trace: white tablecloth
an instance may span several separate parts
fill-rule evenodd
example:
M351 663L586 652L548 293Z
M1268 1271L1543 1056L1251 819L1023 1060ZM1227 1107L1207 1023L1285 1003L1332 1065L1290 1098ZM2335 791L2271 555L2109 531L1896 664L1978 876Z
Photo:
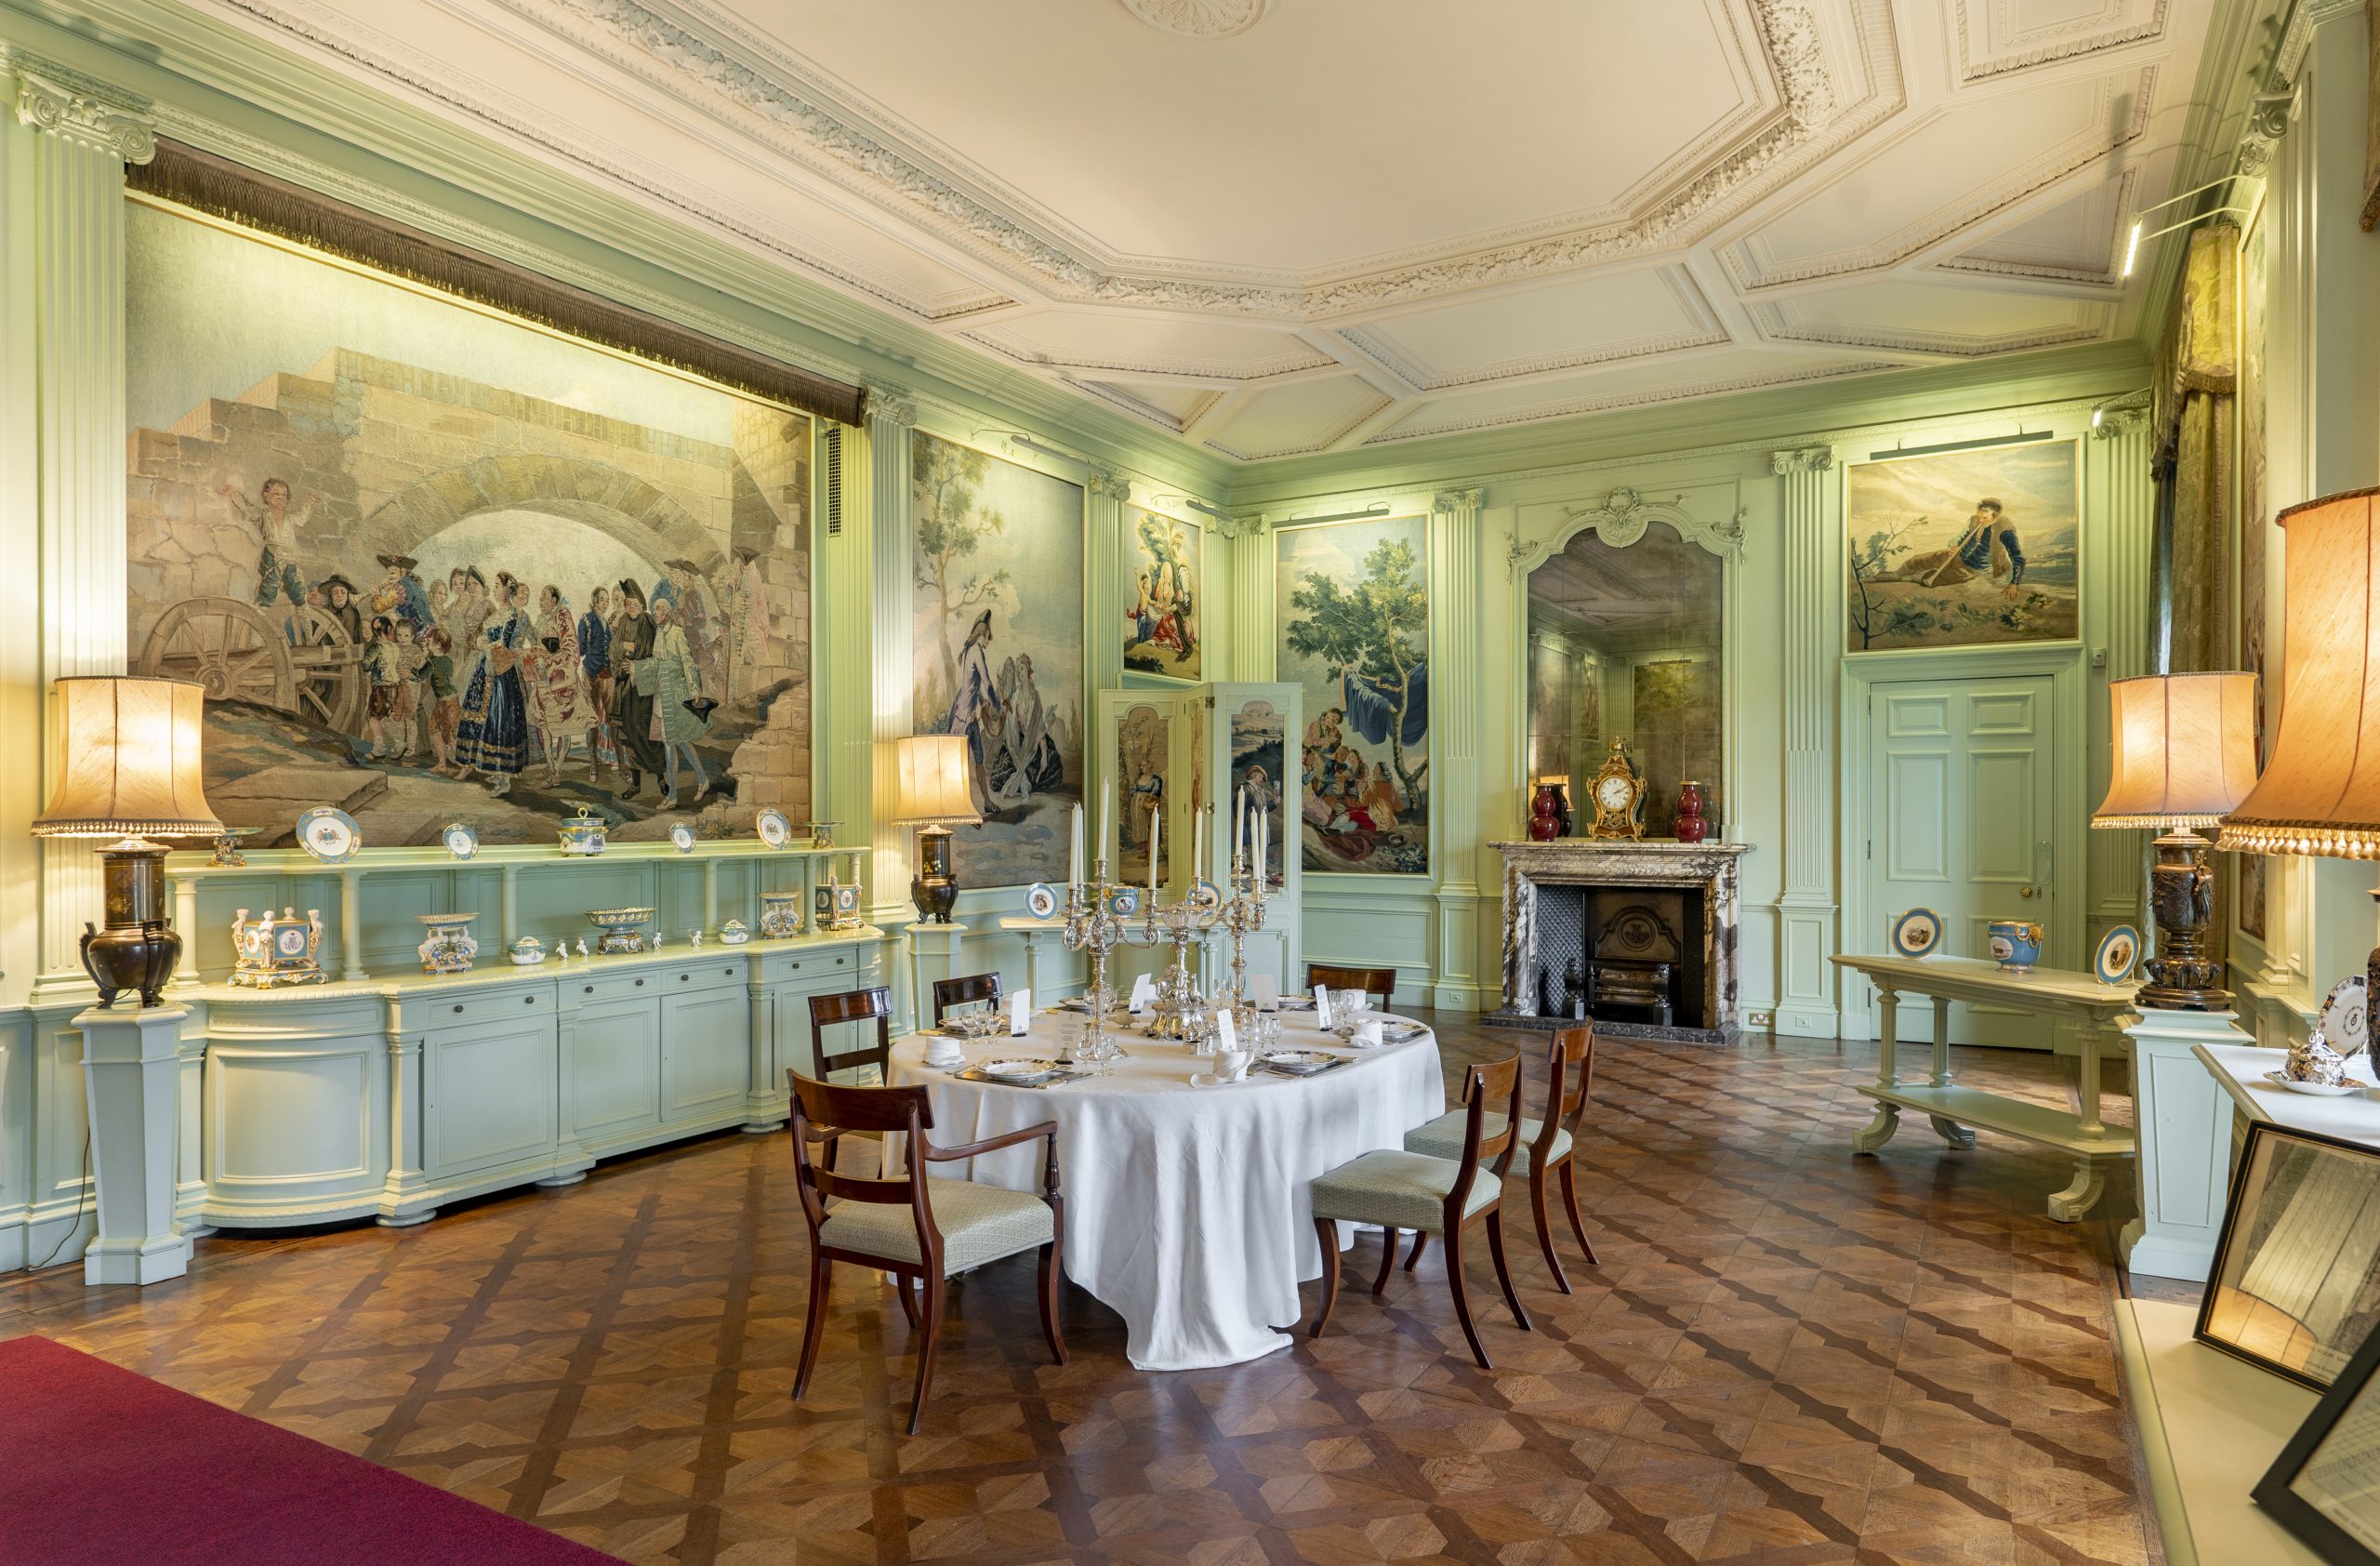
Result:
M892 1046L890 1080L930 1086L937 1145L959 1145L1046 1121L1056 1121L1064 1211L1064 1272L1125 1318L1130 1360L1140 1370L1197 1369L1241 1362L1289 1346L1278 1331L1301 1320L1300 1282L1321 1275L1308 1193L1313 1178L1368 1150L1400 1148L1405 1132L1444 1111L1447 1100L1435 1035L1367 1051L1347 1051L1294 1013L1286 1018L1281 1045L1355 1055L1355 1064L1305 1081L1260 1074L1242 1083L1194 1088L1189 1078L1213 1067L1177 1045L1130 1035L1112 1074L1038 1090L965 1082L922 1063L927 1041L915 1035ZM971 1177L1025 1191L1041 1188L1041 1148L1037 1144L934 1169L937 1177ZM1029 1037L967 1045L971 1060L1056 1055L1059 1039L1079 1033L1080 1017L1043 1014Z

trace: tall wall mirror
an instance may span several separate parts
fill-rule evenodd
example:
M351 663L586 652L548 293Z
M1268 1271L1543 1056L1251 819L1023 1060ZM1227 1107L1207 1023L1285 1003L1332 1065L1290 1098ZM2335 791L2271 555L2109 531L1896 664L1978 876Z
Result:
M1614 737L1623 738L1646 780L1645 836L1673 837L1679 784L1690 780L1704 785L1708 837L1718 841L1729 802L1717 795L1723 770L1725 561L1671 524L1637 512L1624 528L1587 527L1531 571L1527 581L1528 708L1527 758L1531 783L1560 779L1568 807L1568 835L1585 835L1593 815L1584 791ZM1627 534L1626 542L1613 542L1606 533Z

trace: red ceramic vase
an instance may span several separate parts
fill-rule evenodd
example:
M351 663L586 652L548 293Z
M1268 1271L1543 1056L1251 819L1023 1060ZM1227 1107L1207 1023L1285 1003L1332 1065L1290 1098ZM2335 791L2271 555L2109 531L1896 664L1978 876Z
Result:
M1540 781L1535 788L1527 833L1532 841L1545 842L1556 840L1562 835L1559 791L1554 784Z
M1679 783L1674 822L1674 835L1680 843L1699 843L1705 841L1708 826L1704 814L1707 803L1703 784L1689 780Z

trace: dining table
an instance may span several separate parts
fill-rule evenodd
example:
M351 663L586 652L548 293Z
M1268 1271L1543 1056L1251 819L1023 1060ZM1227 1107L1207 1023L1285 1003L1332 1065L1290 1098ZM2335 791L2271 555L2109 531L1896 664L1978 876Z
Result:
M931 1038L920 1033L893 1042L887 1081L928 1088L937 1145L960 1145L1048 1121L1055 1123L1064 1207L1063 1273L1123 1317L1130 1361L1140 1370L1190 1370L1240 1363L1286 1347L1302 1313L1299 1283L1320 1277L1324 1260L1311 1214L1310 1186L1316 1176L1368 1151L1401 1148L1406 1132L1444 1112L1446 1094L1435 1034L1412 1019L1388 1018L1384 1042L1362 1048L1317 1026L1312 1014L1283 1013L1276 1049L1321 1052L1346 1063L1304 1078L1256 1070L1238 1082L1215 1082L1216 1060L1176 1042L1121 1032L1121 1056L1085 1075L1038 1087L974 1081L926 1061ZM1025 1034L961 1043L972 1067L1008 1057L1058 1059L1085 1031L1087 1017L1057 1008L1034 1015ZM969 1178L1028 1192L1041 1189L1042 1148L1036 1143L936 1168L937 1178ZM1135 1024L1120 1016L1110 1023L1111 1038ZM1341 1225L1340 1245L1351 1243L1352 1227Z

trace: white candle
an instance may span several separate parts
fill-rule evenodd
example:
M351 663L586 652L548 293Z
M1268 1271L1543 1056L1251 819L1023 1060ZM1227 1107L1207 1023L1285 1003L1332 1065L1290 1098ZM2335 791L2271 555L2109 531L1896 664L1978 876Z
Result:
M1148 889L1153 904L1157 890L1159 859L1161 845L1162 808L1153 810L1150 816L1148 847L1149 858Z
M1110 777L1104 785L1101 802L1101 811L1098 827L1098 841L1100 847L1100 858L1105 859L1112 841L1111 834L1112 810L1115 792L1114 779Z
M1084 857L1084 829L1082 806L1078 803L1072 807L1069 885L1080 885L1083 882Z
M1263 896L1267 885L1265 868L1269 837L1268 816L1260 809L1255 819L1256 842L1254 866L1254 878L1259 896Z
M1232 845L1232 855L1236 860L1241 858L1246 846L1245 829L1247 789L1244 783L1238 789L1236 802Z
M1203 824L1207 811L1194 811L1193 824L1194 828L1192 864L1194 878L1203 876Z

